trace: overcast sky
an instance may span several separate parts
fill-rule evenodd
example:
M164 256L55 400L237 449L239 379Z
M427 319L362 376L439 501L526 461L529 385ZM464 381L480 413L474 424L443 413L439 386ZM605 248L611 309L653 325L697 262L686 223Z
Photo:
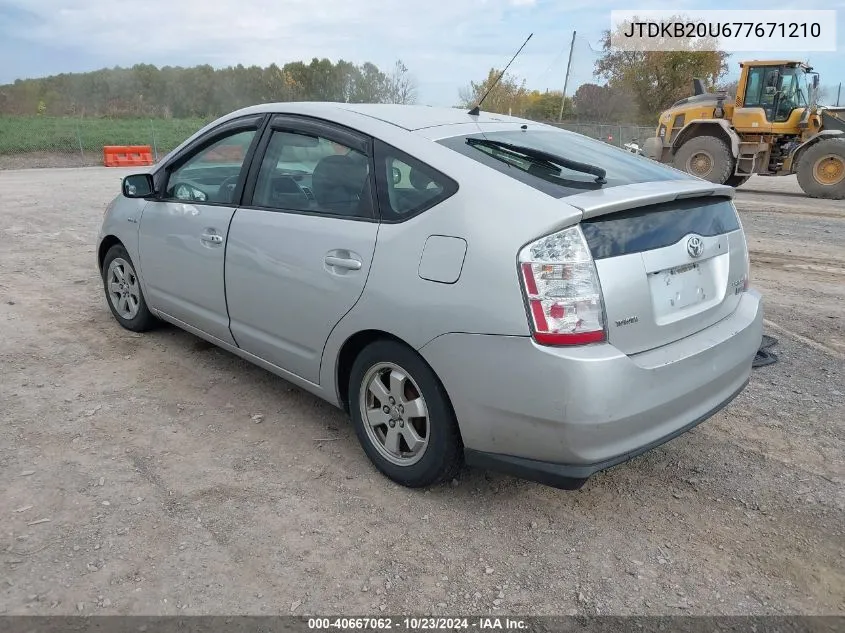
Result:
M510 71L526 79L530 88L561 89L572 30L578 31L571 87L590 80L601 31L609 26L611 9L667 8L667 2L626 2L602 0L0 0L0 84L22 78L140 63L187 66L206 63L216 66L282 63L316 57L341 58L358 63L370 60L386 71L400 57L418 81L420 103L432 105L454 105L461 87L485 76L490 66L502 67L531 31L535 35ZM822 85L834 86L845 79L845 0L804 0L799 4L756 0L743 2L742 8L838 8L838 53L791 53L784 56L808 59L822 73ZM675 0L671 8L737 8L740 3L724 0ZM740 58L754 58L754 53L735 53L730 60L732 74L736 74Z

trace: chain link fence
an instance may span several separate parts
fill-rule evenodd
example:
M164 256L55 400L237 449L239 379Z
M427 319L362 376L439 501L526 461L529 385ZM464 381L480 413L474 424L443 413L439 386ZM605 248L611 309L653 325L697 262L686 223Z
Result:
M64 167L102 165L103 159L103 147L109 145L139 145L150 146L154 159L159 159L208 122L204 119L124 119L33 117L8 117L0 117L0 169L40 167ZM654 127L620 124L571 122L553 123L553 125L621 147L634 140L641 146L645 138L654 134Z
M603 141L621 148L626 144L633 141L641 147L646 139L656 134L656 126L647 126L624 124L570 122L552 122L552 125L599 140Z
M159 159L208 122L203 119L126 119L0 116L0 169L40 167L65 167L103 165L103 147L109 145L135 145L150 146L154 159Z

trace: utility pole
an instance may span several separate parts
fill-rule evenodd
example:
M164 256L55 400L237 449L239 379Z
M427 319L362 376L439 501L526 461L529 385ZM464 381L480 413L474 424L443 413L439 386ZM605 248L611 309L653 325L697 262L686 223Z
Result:
M840 104L840 100L842 84L840 81L838 88L836 106L838 107Z
M566 72L559 115L559 122L562 121L563 112L564 112L565 103L567 87L569 78L576 34L576 31L573 32Z

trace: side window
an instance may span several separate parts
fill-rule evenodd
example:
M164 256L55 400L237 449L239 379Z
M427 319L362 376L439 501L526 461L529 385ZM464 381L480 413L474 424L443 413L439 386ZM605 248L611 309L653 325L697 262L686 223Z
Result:
M752 68L749 72L747 81L747 85L744 104L747 107L754 107L759 106L761 102L760 99L761 94L763 68Z
M774 103L778 88L778 82L776 74L777 70L773 68L767 70L765 76L764 85L761 97L761 104L765 107L771 107Z
M169 175L164 197L171 200L209 202L228 204L232 203L243 169L248 150L256 134L256 130L243 130L232 132L200 150Z
M270 209L317 213L329 215L373 218L370 162L367 155L346 145L314 134L277 130L272 133L259 169L252 201L253 206Z
M458 188L457 183L440 172L405 153L380 143L378 147L377 156L383 219L387 221L400 221L414 216L436 205L454 194Z

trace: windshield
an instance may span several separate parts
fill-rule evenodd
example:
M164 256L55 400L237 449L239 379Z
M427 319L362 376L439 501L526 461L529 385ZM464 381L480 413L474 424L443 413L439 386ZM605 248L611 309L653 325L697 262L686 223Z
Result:
M787 104L792 108L800 107L809 105L809 87L808 74L801 68L796 67L794 68L785 68L781 77L780 96L781 102Z
M560 198L581 192L643 182L691 179L689 175L606 143L567 131L547 129L495 131L451 137L439 140L441 144L554 197ZM532 149L580 163L599 167L606 172L606 183L596 182L596 176L556 163L551 170L536 161L495 147L493 143L504 143ZM486 140L491 144L474 143L468 139Z

